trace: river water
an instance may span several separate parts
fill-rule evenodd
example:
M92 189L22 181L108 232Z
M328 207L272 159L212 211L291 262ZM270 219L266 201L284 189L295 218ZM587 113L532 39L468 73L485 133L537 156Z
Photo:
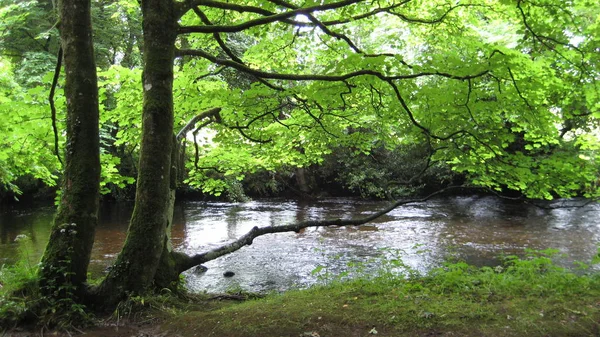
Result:
M404 263L417 270L424 271L438 265L449 258L457 258L476 265L497 265L501 254L523 255L527 249L557 249L565 255L558 262L569 267L576 261L589 262L597 252L600 236L600 204L594 203L581 207L555 208L559 206L580 205L583 201L559 201L547 204L542 208L527 204L513 202L490 196L462 196L442 198L401 207L367 225L356 227L309 228L300 233L285 233L268 235L257 238L252 245L206 264L209 269L205 273L185 272L188 287L196 291L220 292L229 290L266 291L303 287L325 280L349 269L348 264L360 263L367 273L382 267L382 259L400 256ZM192 254L205 251L231 241L247 232L254 226L274 226L312 219L364 217L386 206L384 202L370 202L341 198L307 202L291 200L260 200L244 203L193 202L185 201L177 204L174 218L173 241L176 249ZM28 257L33 265L39 260L49 235L54 207L39 207L14 206L0 211L0 264L11 264L23 257ZM116 257L123 244L132 205L122 203L102 205L90 270L93 276L101 276ZM236 275L227 279L222 275L226 271L232 271Z

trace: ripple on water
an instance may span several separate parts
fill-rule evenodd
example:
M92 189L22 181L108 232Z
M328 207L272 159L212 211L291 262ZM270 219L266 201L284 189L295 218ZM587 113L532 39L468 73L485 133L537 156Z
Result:
M276 291L297 287L306 287L332 275L348 270L348 264L362 263L366 272L372 272L401 255L406 264L422 272L449 257L457 257L477 265L494 265L500 262L499 254L524 254L525 248L538 249L555 248L570 256L559 261L568 266L573 260L588 261L596 254L600 235L600 204L591 204L580 208L546 209L508 201L488 196L461 196L443 198L401 207L365 226L350 227L309 228L301 233L281 233L257 238L253 244L232 254L206 264L209 269L204 273L185 272L189 288L200 291L224 291L230 289L253 291ZM202 252L231 241L245 233L255 226L277 226L299 221L319 219L364 217L386 207L389 203L330 198L311 202L288 200L258 200L246 203L198 202L180 202L176 208L172 237L176 249L189 253ZM28 255L38 260L45 246L53 214L53 208L31 209L17 209L0 212L0 263L14 263L22 253L14 240L17 235L24 234L31 238ZM110 204L102 207L90 271L97 276L102 274L115 258L123 243L132 205ZM544 206L559 206L568 203L582 203L575 200L548 203ZM228 279L222 276L227 270L236 274ZM324 268L318 273L312 273L319 266Z

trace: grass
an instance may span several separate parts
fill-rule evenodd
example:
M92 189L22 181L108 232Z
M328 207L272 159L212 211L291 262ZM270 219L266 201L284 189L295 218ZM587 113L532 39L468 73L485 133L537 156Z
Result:
M600 275L578 275L554 265L549 257L537 254L525 259L509 258L502 268L476 268L463 263L449 264L424 276L413 275L408 277L384 269L378 276L346 281L339 281L305 290L290 291L240 303L228 303L219 308L208 310L185 310L176 314L167 315L163 327L171 333L184 336L374 336L600 336Z
M51 327L56 330L68 332L93 323L93 314L86 311L86 307L74 301L72 295L65 298L56 298L44 296L40 290L38 274L38 264L33 262L29 253L31 243L29 238L23 236L16 239L20 242L21 258L17 263L11 266L0 265L0 336L4 336L4 332L18 327L40 328L44 329ZM59 289L69 292L71 288L67 285L62 285Z
M30 242L25 238L18 237L21 243L22 258L14 265L9 267L4 265L0 265L0 327L5 329L16 325L24 319L29 316L31 304L39 299L39 295L37 279L37 266L31 262L27 245Z
M328 279L325 285L257 298L250 296L247 301L210 300L208 295L170 294L132 298L119 307L119 317L139 322L148 321L152 333L173 336L219 336L223 337L262 336L324 337L371 336L600 336L600 273L575 273L557 266L552 261L550 252L533 252L526 258L507 257L503 265L495 268L477 268L461 262L447 264L422 276L403 265L401 259L393 258L383 261L378 274L350 280ZM89 330L88 336L101 335ZM114 335L103 330L102 335Z

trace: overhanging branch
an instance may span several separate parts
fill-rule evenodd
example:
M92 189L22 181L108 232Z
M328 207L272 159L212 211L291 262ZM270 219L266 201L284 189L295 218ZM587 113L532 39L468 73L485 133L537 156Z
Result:
M231 60L219 58L201 50L193 49L181 49L177 51L177 56L195 56L204 58L212 62L223 66L227 66L235 69L255 76L260 78L281 80L300 81L327 81L331 82L340 81L344 81L354 77L365 76L374 76L384 80L400 80L413 79L430 76L438 76L451 79L460 80L467 80L483 76L489 73L489 70L484 70L476 74L462 76L438 71L432 72L424 72L402 75L386 75L378 71L366 69L339 75L303 74L287 74L267 72L249 67L245 65Z
M217 121L221 120L220 114L221 108L217 107L218 108L213 108L202 112L194 117L177 133L176 137L178 141L182 139L185 135L187 133L192 130L198 121L205 118L213 117Z
M216 33L214 32L228 33L239 32L254 27L267 24L286 20L299 15L306 15L314 12L330 10L345 7L362 1L364 0L345 0L342 1L292 10L286 12L265 16L236 25L228 25L224 26L218 25L190 26L184 27L180 27L178 34L199 33ZM216 8L223 8L223 6L231 7L230 4L206 0L198 0L194 1L189 1L186 7L192 8L198 6L204 6Z
M217 248L204 253L188 256L181 253L174 253L177 257L179 273L196 266L218 258L236 251L247 245L251 245L254 239L262 235L289 232L298 232L304 228L313 227L338 226L355 226L364 224L372 221L388 213L402 205L426 201L434 197L444 193L452 189L463 188L460 186L452 186L435 192L423 198L396 201L386 208L369 216L356 219L352 219L346 220L338 218L337 219L319 220L304 221L286 225L262 227L255 226L247 233L234 241Z

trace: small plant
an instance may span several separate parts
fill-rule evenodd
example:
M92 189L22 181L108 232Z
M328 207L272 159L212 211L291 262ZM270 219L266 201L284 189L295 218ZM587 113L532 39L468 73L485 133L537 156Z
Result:
M78 302L76 286L70 281L74 273L70 268L71 264L69 259L74 255L73 245L66 245L67 249L64 255L64 259L57 262L53 265L45 267L51 269L43 271L45 275L52 275L52 277L38 279L36 296L30 304L28 310L35 314L37 320L33 324L56 329L68 331L74 328L88 326L93 324L93 317L84 305ZM76 224L63 223L59 229L60 233L67 236L72 240L76 240Z
M245 193L244 189L240 181L233 179L227 179L228 186L226 192L227 200L230 202L247 202L251 200Z
M149 308L150 303L146 301L146 297L137 295L139 296L130 296L125 299L118 304L111 317L116 321L117 325L119 324L120 320L125 319L130 319L133 317L135 317Z
M380 250L382 255L381 261L377 262L380 266L378 276L390 278L413 279L420 277L422 275L419 271L408 265L404 262L403 257L408 253L401 249L396 249L384 248ZM417 254L422 254L427 251L418 249ZM418 248L421 246L417 245L413 248Z
M31 305L36 302L39 297L37 279L37 266L31 264L29 251L30 247L30 239L25 235L18 235L15 240L19 245L19 249L21 257L14 265L10 266L4 265L0 266L0 326L5 327L13 326L29 317L32 313L30 309Z
M319 282L319 283L324 284L328 284L334 281L339 281L343 276L333 274L328 264L319 264L311 271L311 275L315 276ZM341 258L341 254L337 254L331 257L326 254L327 250L325 248L321 248L315 247L314 250L317 253L319 253L324 261L328 261L329 259L338 260ZM324 240L320 238L320 243L324 245Z

